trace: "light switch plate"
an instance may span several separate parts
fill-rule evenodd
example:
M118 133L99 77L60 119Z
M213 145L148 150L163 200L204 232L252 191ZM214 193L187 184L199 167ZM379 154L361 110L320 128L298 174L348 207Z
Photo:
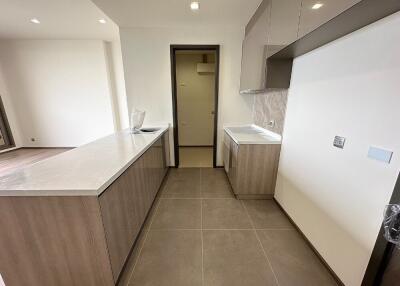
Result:
M334 146L338 148L343 149L344 147L344 146L346 139L343 137L339 136L335 136L333 143Z
M368 153L368 157L375 160L381 161L388 164L390 163L393 153L392 151L386 150L381 148L370 146Z

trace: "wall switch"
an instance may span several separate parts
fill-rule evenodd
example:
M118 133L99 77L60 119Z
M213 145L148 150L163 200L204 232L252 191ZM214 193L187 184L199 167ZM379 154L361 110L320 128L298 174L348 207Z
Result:
M371 146L369 149L368 153L368 157L375 160L381 161L388 164L390 163L393 153L392 151L387 150L380 148Z
M333 143L333 147L334 146L338 148L343 149L344 147L344 146L346 139L343 137L339 136L335 136Z

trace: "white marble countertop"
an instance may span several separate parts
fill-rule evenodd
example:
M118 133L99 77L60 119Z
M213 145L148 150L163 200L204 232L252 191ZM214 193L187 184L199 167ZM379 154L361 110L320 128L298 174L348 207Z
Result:
M238 144L281 144L281 139L282 141L281 135L268 130L253 124L249 124L249 125L227 126L223 128L233 140Z
M0 178L0 196L98 196L119 176L168 130L168 126L164 126L154 133L142 134L132 134L127 130L121 131L94 141L90 143L54 156L1 177Z

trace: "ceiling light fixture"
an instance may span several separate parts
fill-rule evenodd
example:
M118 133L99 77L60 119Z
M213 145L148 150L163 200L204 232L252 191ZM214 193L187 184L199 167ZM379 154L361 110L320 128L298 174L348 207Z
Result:
M106 24L106 20L104 19L99 19L99 21L98 19L99 23L104 24Z
M195 11L199 10L200 7L199 2L191 2L190 6L191 10Z
M321 3L317 3L313 5L312 8L313 9L315 10L320 8L324 5Z
M29 22L36 24L40 24L40 22L37 18L33 18L29 20L31 21Z

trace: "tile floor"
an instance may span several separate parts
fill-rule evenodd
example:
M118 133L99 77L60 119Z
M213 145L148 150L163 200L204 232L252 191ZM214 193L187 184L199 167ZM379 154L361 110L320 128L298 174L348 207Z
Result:
M273 200L251 200L241 201L234 198L223 169L199 168L185 168L183 169L171 169L150 213L121 280L120 285L160 286L164 285L179 286L199 285L216 286L264 286L269 285L288 286L337 285L334 279Z
M179 151L180 165L181 168L204 167L212 167L213 165L213 147L179 147Z

